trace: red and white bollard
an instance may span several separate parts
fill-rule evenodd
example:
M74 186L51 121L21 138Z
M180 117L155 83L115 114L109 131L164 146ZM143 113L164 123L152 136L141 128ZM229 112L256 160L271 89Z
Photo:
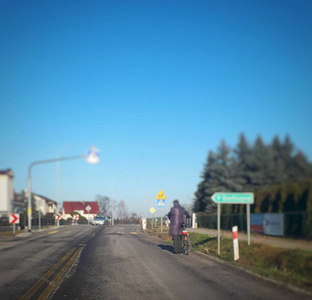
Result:
M239 258L239 254L238 237L238 228L239 227L236 226L232 227L233 239L233 244L234 256L234 260L238 260Z
M143 231L146 230L146 219L144 218L142 218L142 229Z

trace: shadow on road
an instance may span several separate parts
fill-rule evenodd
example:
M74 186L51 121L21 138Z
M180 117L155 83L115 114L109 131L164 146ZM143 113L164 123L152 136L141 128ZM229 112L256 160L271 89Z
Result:
M126 234L122 233L110 233L107 235L115 235L122 236Z
M157 246L163 250L169 251L169 252L173 253L173 246L160 244Z

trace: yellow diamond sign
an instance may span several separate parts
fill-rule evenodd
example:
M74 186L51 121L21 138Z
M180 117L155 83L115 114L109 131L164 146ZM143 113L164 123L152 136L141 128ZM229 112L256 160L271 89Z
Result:
M166 199L166 197L163 192L162 190L159 190L158 194L156 198L158 200L162 200Z
M150 211L152 214L156 211L154 208L151 208Z

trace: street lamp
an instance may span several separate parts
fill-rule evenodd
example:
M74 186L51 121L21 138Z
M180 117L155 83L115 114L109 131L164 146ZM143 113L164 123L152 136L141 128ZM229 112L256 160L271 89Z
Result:
M60 208L60 204L59 181L60 166L60 162L58 160L57 163L56 180L57 200L56 198L57 206L57 214L59 214ZM59 159L61 150L65 149L66 148L70 148L74 145L70 144L59 149L57 155L57 159L58 157ZM57 222L57 226L59 226L60 222L58 218Z
M114 226L114 209L115 211L114 202L114 180L112 183L112 188L111 192L112 198L112 224L110 225Z
M40 164L44 164L48 163L57 162L68 160L78 159L85 158L86 162L93 164L98 163L99 161L99 150L92 146L90 150L88 150L86 155L80 155L68 157L57 158L38 161L36 161L30 164L28 170L28 231L31 231L31 218L32 214L31 199L31 193L32 195L31 186L31 171L33 166Z

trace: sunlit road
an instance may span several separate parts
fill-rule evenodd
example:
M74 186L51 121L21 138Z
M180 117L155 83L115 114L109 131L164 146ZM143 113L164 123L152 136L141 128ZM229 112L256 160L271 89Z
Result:
M187 299L295 299L299 296L293 292L229 266L192 252L189 256L182 254L172 254L172 246L163 242L141 236L139 227L107 227L89 241L81 254L79 263L74 274L64 281L53 297L53 299ZM300 294L301 299L306 298Z
M85 244L99 229L98 227L78 225L79 226L66 226L59 228L37 232L20 234L13 238L0 237L0 265L1 269L0 276L0 291L1 299L17 299L24 294L40 279L45 284L37 285L39 289L32 293L33 299L37 299L39 295L46 286L46 282L50 279L43 276L60 261L70 251L74 252L75 248L79 249L79 245ZM60 262L59 267L62 268L63 266ZM55 272L59 271L56 268ZM30 295L29 292L26 296Z
M34 237L23 237L14 248L4 248L5 242L0 242L1 249L1 287L0 292L2 299L32 299L189 299L298 299L309 299L306 295L292 291L285 287L264 280L260 278L202 255L192 252L187 256L183 254L173 254L171 245L141 233L139 227L133 226L97 227L87 226L68 226L59 230L45 231ZM14 246L12 241L10 246Z

